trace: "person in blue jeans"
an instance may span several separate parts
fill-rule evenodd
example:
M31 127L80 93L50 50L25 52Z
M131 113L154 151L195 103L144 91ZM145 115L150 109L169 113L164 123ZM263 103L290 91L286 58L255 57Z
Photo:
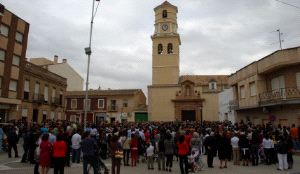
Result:
M81 135L80 135L76 132L72 137L71 139L72 145L71 144L72 150L72 163L76 163L74 162L80 163L81 149L81 144L80 146L81 140Z
M81 143L81 147L83 155L83 174L88 174L87 167L89 163L93 168L94 174L98 174L98 163L97 156L98 150L97 143L94 138L91 138L90 132L85 132L83 136L83 139Z

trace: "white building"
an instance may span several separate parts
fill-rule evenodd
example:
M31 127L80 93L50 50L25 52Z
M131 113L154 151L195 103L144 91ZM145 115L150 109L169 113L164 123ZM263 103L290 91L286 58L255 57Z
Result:
M62 59L62 62L59 63L58 60L58 56L54 55L54 60L52 61L46 58L32 58L31 57L30 62L37 65L42 66L52 72L61 76L65 78L67 78L67 91L82 91L83 89L84 80L81 76L72 66L68 64L67 59Z
M231 88L227 89L225 89L220 93L219 94L219 121L223 121L227 120L233 122L231 123L235 123L235 112L233 108L232 109L233 103L232 105L233 99L233 89Z

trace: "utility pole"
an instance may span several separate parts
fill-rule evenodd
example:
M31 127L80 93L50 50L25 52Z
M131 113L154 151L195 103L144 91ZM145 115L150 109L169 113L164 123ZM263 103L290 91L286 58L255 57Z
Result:
M278 32L279 40L280 48L282 51L282 42L283 40L281 38L282 33L281 33L280 29L275 30Z
M95 1L98 1L98 6L99 4L100 0L91 0L93 1L92 8L92 13L90 25L89 42L89 46L85 48L85 52L88 56L87 71L86 85L85 94L84 111L84 129L86 129L87 116L88 108L87 109L88 103L88 93L89 77L90 61L92 50L91 51L92 36L93 26L94 18L96 14L95 12L94 14L95 6ZM99 7L97 6L96 11L97 13L97 8Z

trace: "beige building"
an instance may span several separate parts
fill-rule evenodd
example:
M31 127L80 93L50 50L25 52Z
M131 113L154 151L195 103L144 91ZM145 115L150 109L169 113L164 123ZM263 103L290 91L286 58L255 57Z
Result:
M234 99L231 103L237 114L237 121L242 120L246 121L247 120L251 121L256 124L264 124L270 121L276 124L289 125L293 123L300 125L300 47L296 47L277 51L259 60L252 63L232 74L229 78L229 82L233 89Z
M31 58L30 61L32 63L43 67L54 73L67 79L67 91L78 91L83 90L83 86L84 80L81 76L67 61L67 59L62 59L62 62L59 62L59 59L57 55L55 55L53 61L50 60L46 58Z
M166 1L164 3L154 9L155 13L155 31L151 38L153 43L152 62L152 85L148 86L148 108L149 120L154 121L160 121L189 120L193 121L212 120L219 120L218 107L218 93L228 86L228 77L225 75L188 75L180 76L180 47L181 43L180 36L177 31L178 27L177 20L177 15L178 11L177 7Z
M23 100L20 109L20 114L23 120L27 120L29 122L36 122L40 123L45 120L65 120L64 107L64 96L66 91L67 83L66 79L43 68L38 66L26 61L24 69L24 77Z
M88 107L87 122L92 123L97 123L100 121L106 121L111 122L118 121L120 122L125 120L130 121L147 121L147 117L146 98L142 90L138 89L123 89L121 90L92 90L88 91L88 101L87 103ZM85 91L73 91L71 92L67 92L66 99L66 110L67 120L78 122L83 122L84 118Z
M17 119L19 116L19 109L21 102L22 97L23 79L23 72L26 53L27 47L27 43L29 28L29 24L25 21L6 9L0 4L0 64L0 122L5 122L11 120Z

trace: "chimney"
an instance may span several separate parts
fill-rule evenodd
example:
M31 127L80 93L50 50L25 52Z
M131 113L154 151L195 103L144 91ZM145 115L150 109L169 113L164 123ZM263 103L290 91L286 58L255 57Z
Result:
M54 64L57 64L58 62L58 56L56 55L54 55Z
M63 63L67 63L67 59L63 59L62 61Z

